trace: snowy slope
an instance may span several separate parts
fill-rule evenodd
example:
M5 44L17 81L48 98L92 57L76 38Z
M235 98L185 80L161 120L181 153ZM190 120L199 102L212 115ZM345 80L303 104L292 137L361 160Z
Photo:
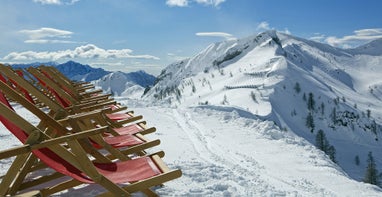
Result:
M373 41L364 45L358 47L354 49L349 49L349 51L355 54L364 54L369 55L378 56L382 55L382 39L377 39Z
M156 78L153 76L143 71L139 71L135 72L126 73L120 72L113 72L104 76L97 80L91 82L105 91L103 92L111 93L116 96L123 96L131 98L140 98L143 94L146 87L152 86Z
M329 142L336 150L336 160L340 167L353 178L360 181L364 176L366 165L366 157L369 151L373 152L378 166L382 170L382 158L378 153L382 146L380 138L382 127L382 105L381 98L382 82L379 78L382 74L382 56L375 55L337 48L273 31L269 31L243 39L227 41L210 45L203 51L191 58L172 64L163 70L155 85L144 97L148 100L170 106L184 107L204 105L209 106L227 106L256 115L263 120L274 121L280 129L291 131L314 144L317 131L323 130ZM314 128L307 126L306 121L310 113L313 117ZM372 46L377 50L382 47L381 43L377 41L363 47ZM315 103L312 108L308 108L309 94ZM360 159L360 164L356 165L354 161L357 155Z
M143 115L148 122L148 126L156 126L157 132L146 136L150 139L161 139L161 145L149 151L164 150L166 154L164 161L172 168L181 168L183 173L182 177L155 189L162 196L300 196L378 196L382 194L382 190L376 186L354 181L325 155L304 139L289 131L281 131L272 121L264 121L244 111L239 111L233 108L225 107L202 106L193 108L139 107L133 107L136 113ZM94 196L105 190L99 186L93 185L75 187L62 192L58 196ZM21 144L0 124L0 136L2 140L2 149L13 147ZM34 124L38 124L37 119L23 108L15 105L17 111ZM14 159L1 160L0 167L0 173L4 174ZM123 104L131 104L130 100L118 100ZM41 174L47 172L42 170Z

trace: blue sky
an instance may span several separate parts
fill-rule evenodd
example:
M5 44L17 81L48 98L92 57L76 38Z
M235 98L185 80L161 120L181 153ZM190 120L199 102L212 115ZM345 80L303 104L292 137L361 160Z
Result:
M39 62L55 61L60 63L72 60L109 70L133 71L142 69L156 75L167 65L173 62L196 54L211 43L236 38L241 38L271 29L289 33L293 35L326 43L339 47L353 47L377 38L382 38L382 1L378 0L238 0L16 0L0 0L0 62L6 63Z

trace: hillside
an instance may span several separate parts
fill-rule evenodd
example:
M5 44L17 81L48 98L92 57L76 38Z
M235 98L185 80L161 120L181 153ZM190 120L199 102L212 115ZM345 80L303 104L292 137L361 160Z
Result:
M153 76L143 71L139 71L135 72L126 73L120 72L113 72L106 75L99 79L91 82L105 91L103 92L111 93L116 96L123 96L131 98L140 98L147 87L152 86L156 78Z
M105 71L104 69L100 68L94 68L88 65L84 65L73 61L69 61L67 62L62 64L58 64L56 67L59 71L63 73L68 77L73 80L82 81L91 81L96 80L110 73L110 71Z
M382 81L377 77L382 75L382 57L376 52L382 46L380 41L376 41L355 49L339 49L323 44L273 31L270 31L238 40L231 40L212 44L198 54L191 58L171 64L163 70L155 84L145 96L147 100L166 105L182 107L198 106L221 107L229 107L250 114L256 115L259 119L275 122L280 129L290 131L314 144L318 131L322 130L330 144L334 147L335 153L333 158L346 173L356 180L362 180L365 174L367 154L370 150L375 157L378 167L382 170L382 158L378 153L382 146L380 138L381 134L382 114ZM361 162L357 165L354 159L358 157Z
M49 65L54 66L61 72L65 75L72 80L81 81L90 81L97 86L105 91L103 92L112 93L116 96L127 96L131 98L140 98L143 94L146 88L152 86L157 77L149 74L142 70L134 72L125 73L120 71L114 72L107 71L101 68L96 68L73 61L69 61L64 63L60 64L54 62L50 62L42 63L38 62L26 64L13 64L12 67L17 68L26 68L31 66L36 67L42 65Z

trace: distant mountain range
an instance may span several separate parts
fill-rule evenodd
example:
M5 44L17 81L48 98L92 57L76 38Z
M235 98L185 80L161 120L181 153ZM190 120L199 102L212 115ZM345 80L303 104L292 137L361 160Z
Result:
M134 95L142 95L145 88L152 86L157 77L149 74L144 71L139 71L127 73L121 72L120 71L116 72L107 71L101 68L96 68L73 61L69 61L61 64L54 62L39 63L41 62L26 64L13 64L12 66L16 68L24 68L32 66L47 65L54 66L61 72L68 77L73 80L82 81L91 81L98 86L102 87L103 91L110 93L110 92L114 93L119 96L120 95L127 90L133 91L132 87L134 87ZM130 94L133 92L126 91Z
M281 129L289 130L315 144L319 131L324 133L336 154L334 160L352 177L358 180L363 178L367 162L357 165L353 162L356 157L365 162L369 151L373 152L376 157L377 164L382 170L382 158L379 153L382 147L382 38L354 49L342 49L274 31L268 31L263 33L236 40L230 40L212 44L202 51L194 56L172 64L165 68L157 78L154 86L145 94L144 99L164 105L191 107L189 106L206 106L218 109L235 109L239 111L257 115L261 119L274 121Z

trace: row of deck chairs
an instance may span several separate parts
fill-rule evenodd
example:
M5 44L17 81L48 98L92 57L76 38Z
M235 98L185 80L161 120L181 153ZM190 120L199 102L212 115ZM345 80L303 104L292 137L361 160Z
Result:
M22 70L15 70L11 67L0 64L0 120L4 125L23 145L5 150L0 150L0 161L5 158L16 157L6 174L0 176L0 196L14 195L37 196L47 196L84 184L98 184L107 191L99 196L128 196L138 191L148 196L156 196L151 187L160 186L165 182L181 177L180 169L170 170L163 161L164 151L149 154L149 149L160 144L160 140L149 140L146 135L155 131L155 127L147 128L145 121L141 121L142 116L136 116L133 111L127 111L127 107L116 102L111 96L94 89L93 85L88 83L71 81L55 68L47 66L33 67ZM17 110L13 108L15 104L21 105L24 109L39 119L39 124L32 124ZM51 173L41 176L38 172L49 169Z

